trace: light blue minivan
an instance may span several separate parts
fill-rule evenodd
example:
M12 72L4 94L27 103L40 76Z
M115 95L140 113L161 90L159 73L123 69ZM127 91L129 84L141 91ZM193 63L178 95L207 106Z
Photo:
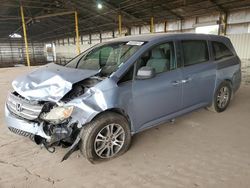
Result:
M132 135L139 132L197 109L206 107L217 112L222 112L227 108L233 95L239 88L241 80L241 63L229 39L221 36L197 34L148 34L150 35L130 36L116 39L96 45L74 58L64 66L52 63L44 66L28 74L15 79L12 84L14 90L8 96L5 108L7 125L12 132L29 137L38 144L42 144L52 153L56 145L71 146L63 159L67 158L78 146L85 157L92 162L111 159L124 153L129 147Z

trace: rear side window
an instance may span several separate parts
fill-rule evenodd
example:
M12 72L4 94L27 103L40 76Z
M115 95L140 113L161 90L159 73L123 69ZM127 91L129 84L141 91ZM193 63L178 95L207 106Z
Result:
M184 62L184 66L188 66L190 65L197 64L205 62L209 60L208 49L207 43L206 41L196 40L190 40L186 41L182 41L183 54Z
M218 42L212 42L212 45L215 58L217 60L232 56L233 56L233 54L225 44Z

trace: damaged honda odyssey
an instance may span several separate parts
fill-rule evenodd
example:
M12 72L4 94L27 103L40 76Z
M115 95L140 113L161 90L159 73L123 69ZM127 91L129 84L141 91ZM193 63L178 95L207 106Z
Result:
M68 150L63 159L67 159L73 151L79 148L84 157L92 162L108 160L124 153L129 147L132 135L139 132L165 122L197 109L206 107L216 112L222 112L227 108L234 93L238 90L241 80L241 63L229 39L221 36L197 34L148 34L150 35L130 36L116 39L96 45L82 53L64 65L52 63L43 66L26 75L21 76L12 81L13 91L8 95L5 107L6 122L9 130L17 134L28 137L38 145L43 145L49 152L54 152L56 146L67 146Z

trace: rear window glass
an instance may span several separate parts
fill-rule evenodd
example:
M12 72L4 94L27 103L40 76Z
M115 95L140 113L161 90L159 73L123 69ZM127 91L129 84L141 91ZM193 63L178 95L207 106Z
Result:
M205 62L209 60L208 50L207 43L206 41L195 40L189 41L190 40L186 41L182 41L184 64L184 66L188 66L190 65L197 64Z
M233 56L233 54L228 48L225 44L218 42L212 42L212 45L215 58L217 60L228 57Z

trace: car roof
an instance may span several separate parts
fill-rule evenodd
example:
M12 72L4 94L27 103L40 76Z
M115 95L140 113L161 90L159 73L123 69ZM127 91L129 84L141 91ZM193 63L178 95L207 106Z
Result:
M167 39L165 38L173 39L181 37L191 39L195 39L199 38L202 39L207 39L208 36L211 40L222 40L226 38L227 37L221 36L208 34L204 34L186 33L153 33L155 34L150 34L134 35L123 37L117 38L110 41L114 42L123 41L143 41L148 42L160 39Z

